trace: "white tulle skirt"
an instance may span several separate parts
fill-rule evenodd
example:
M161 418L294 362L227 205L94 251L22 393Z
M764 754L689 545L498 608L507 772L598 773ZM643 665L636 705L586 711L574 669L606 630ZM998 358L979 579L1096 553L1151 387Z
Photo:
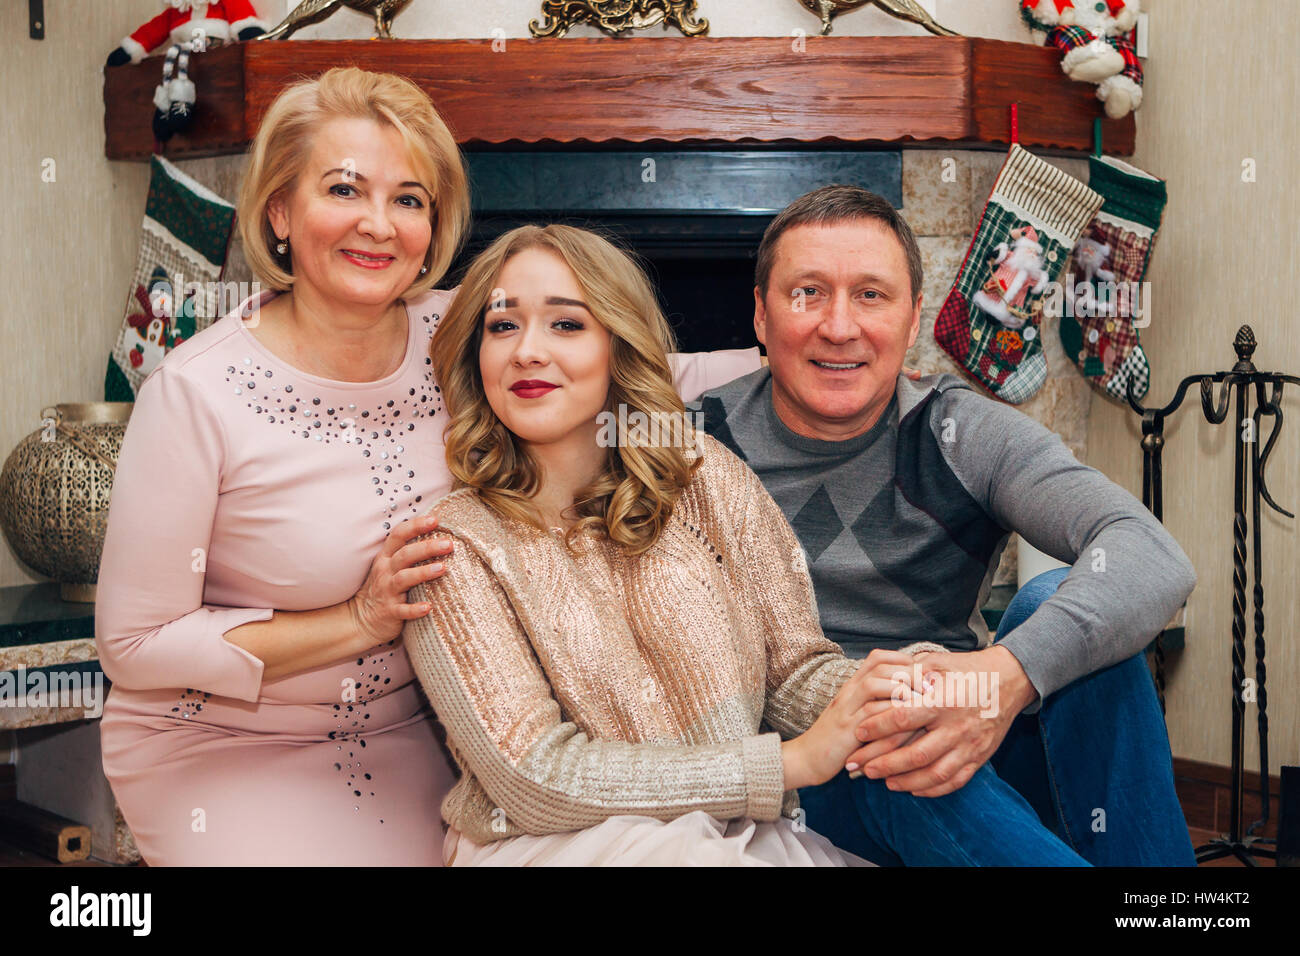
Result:
M443 846L443 861L450 866L869 866L874 864L836 847L825 838L785 818L772 822L757 822L751 819L719 820L700 810L668 821L633 815L614 816L594 827L577 831L539 836L523 835L479 845L450 828Z

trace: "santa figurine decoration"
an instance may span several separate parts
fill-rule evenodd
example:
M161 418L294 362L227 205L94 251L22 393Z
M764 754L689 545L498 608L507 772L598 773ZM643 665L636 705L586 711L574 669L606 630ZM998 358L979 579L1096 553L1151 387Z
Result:
M249 40L265 32L266 24L258 18L250 0L218 0L208 3L191 0L166 0L166 8L158 15L132 32L108 57L106 65L112 67L130 63L138 63L157 48L168 45L163 67L163 76L154 96L155 113L153 123L155 138L164 142L190 122L197 91L188 76L189 54L204 51L210 45Z
M1143 68L1129 36L1135 27L1140 9L1140 0L1020 0L1022 17L1031 29L1046 33L1045 44L1063 50L1062 70L1073 80L1097 84L1097 98L1104 102L1106 115L1118 120L1140 106L1142 98Z
M1026 224L1009 232L1010 242L999 242L989 263L993 270L988 282L973 296L972 303L1008 329L1019 330L1029 321L1036 326L1040 307L1040 301L1036 298L1031 306L1025 306L1030 293L1043 293L1050 276L1042 267L1043 248L1032 225Z

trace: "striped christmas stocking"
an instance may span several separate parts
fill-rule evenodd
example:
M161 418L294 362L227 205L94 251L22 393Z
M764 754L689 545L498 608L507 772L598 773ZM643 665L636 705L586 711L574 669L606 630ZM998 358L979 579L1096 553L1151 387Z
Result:
M1125 400L1130 380L1139 399L1147 392L1151 368L1140 343L1137 325L1145 325L1150 317L1150 301L1142 285L1167 199L1166 182L1119 160L1108 157L1090 157L1090 187L1105 197L1103 206L1087 227L1074 252L1067 287L1067 308L1061 319L1060 334L1065 353L1076 361L1085 377L1115 399Z
M1040 334L1043 298L1047 288L1066 264L1080 234L1102 204L1102 197L1085 185L1014 143L998 176L955 283L937 317L933 334L942 348L996 396L1014 405L1026 401L1043 385L1047 372Z

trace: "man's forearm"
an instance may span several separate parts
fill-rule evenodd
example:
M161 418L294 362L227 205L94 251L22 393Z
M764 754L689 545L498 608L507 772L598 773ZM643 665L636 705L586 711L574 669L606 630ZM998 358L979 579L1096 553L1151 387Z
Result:
M1038 692L1019 661L1010 650L1001 644L995 644L985 650L973 653L987 654L992 672L997 674L998 709L1018 714L1039 700Z
M1096 470L1079 462L1059 437L1020 412L954 388L933 416L948 415L955 423L954 440L941 447L962 484L1000 526L1016 532L1033 547L1074 566L1059 587L1021 626L1000 641L1016 657L1042 699L1078 678L1124 660L1142 649L1185 601L1195 582L1194 569L1174 539L1137 499Z
M1022 625L998 643L1014 655L1042 699L1077 679L1119 662L1141 651L1187 599L1195 583L1195 571L1171 536L1149 515L1116 519L1088 542L1060 587Z

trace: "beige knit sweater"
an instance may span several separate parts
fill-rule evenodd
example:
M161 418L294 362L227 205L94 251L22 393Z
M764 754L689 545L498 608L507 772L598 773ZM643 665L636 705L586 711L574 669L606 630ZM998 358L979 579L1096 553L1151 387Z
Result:
M431 601L432 613L407 624L404 640L415 670L447 733L448 745L463 774L441 807L447 823L478 844L522 834L545 834L591 827L616 814L638 814L666 820L700 809L718 817L770 821L798 806L794 792L785 793L780 741L804 733L859 664L822 635L803 551L780 509L747 466L714 438L700 434L703 462L681 497L665 530L651 550L635 557L594 531L581 537L578 556L569 556L558 532L547 533L497 514L469 488L449 494L432 508L455 545L443 577L411 589L409 601Z

